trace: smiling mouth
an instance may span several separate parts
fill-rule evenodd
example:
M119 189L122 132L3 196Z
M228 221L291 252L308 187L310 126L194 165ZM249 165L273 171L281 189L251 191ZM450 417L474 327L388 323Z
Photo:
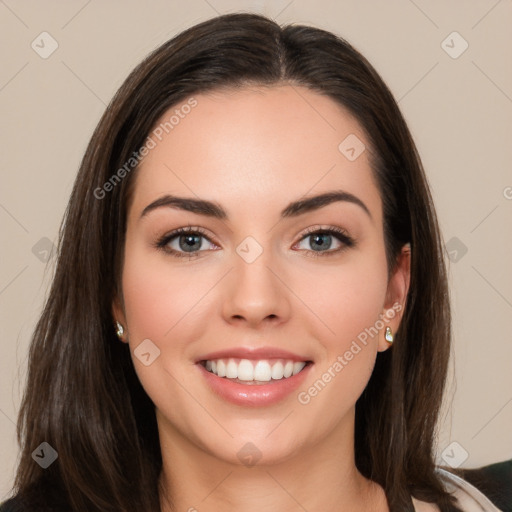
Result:
M198 362L209 372L219 377L224 378L235 383L250 385L264 385L288 379L298 374L307 366L312 364L312 361L303 361L299 362L285 359L265 359L253 360L237 358L223 358L212 360L203 360Z

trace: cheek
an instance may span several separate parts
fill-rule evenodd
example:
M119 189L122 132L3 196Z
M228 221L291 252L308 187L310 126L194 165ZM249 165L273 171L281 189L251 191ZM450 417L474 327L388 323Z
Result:
M381 303L376 296L371 298L364 291L361 296L348 301L345 297L340 303L339 309L331 312L332 316L330 327L336 333L316 339L323 345L325 356L316 364L314 375L305 387L299 390L297 397L298 402L305 406L304 412L311 418L321 418L318 427L322 429L330 429L352 409L366 386L372 374L377 354L379 331L374 327L379 317L379 307Z
M145 338L158 339L175 323L174 315L176 309L170 309L166 306L171 302L176 303L176 289L156 267L150 265L138 264L136 258L132 257L125 265L123 280L123 290L127 317L129 325L130 340L134 342Z
M182 412L187 406L187 396L180 392L179 382L183 382L189 369L186 362L193 359L192 352L205 329L204 302L200 299L206 295L214 280L203 272L185 271L184 265L168 261L166 256L137 244L127 245L127 249L123 272L123 293L129 332L129 343L135 370L142 385L155 405L163 409L175 407ZM138 360L134 351L147 338L160 350L159 356L147 367Z
M135 245L128 250L123 272L123 291L131 339L140 340L147 338L154 339L156 343L164 344L168 340L176 338L176 334L191 326L194 321L194 316L200 309L200 301L202 296L206 294L212 282L204 272L185 271L183 265L166 260L171 257Z
M322 345L324 355L316 368L312 387L301 390L305 394L298 396L301 404L314 403L308 410L317 414L337 403L337 412L330 420L345 412L353 405L364 389L371 376L377 353L378 338L382 333L379 319L382 314L387 287L387 270L384 253L377 246L374 250L356 254L341 265L315 273L315 286L306 286L306 281L302 282L302 296L307 297L307 303L319 318L315 323L317 331L311 330L309 335ZM313 321L306 326L311 329Z
M319 329L310 333L313 338L321 341L329 352L343 350L345 346L375 324L383 310L387 288L387 270L384 256L376 247L375 251L354 254L338 265L331 265L315 269L314 273L305 278L301 276L296 276L296 285L297 295L302 298L310 310L307 315L310 328Z

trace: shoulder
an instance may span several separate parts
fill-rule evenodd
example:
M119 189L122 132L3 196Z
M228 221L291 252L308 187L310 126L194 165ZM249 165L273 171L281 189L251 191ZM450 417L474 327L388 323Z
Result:
M30 512L30 510L24 506L20 498L16 497L7 500L1 503L0 504L0 512Z
M39 501L34 501L27 497L23 495L19 494L7 499L0 503L0 512L56 512L57 510L61 511L66 510L59 508L49 507L45 504L43 504Z
M72 508L67 501L65 492L58 486L53 484L49 481L42 481L40 480L28 485L20 491L16 492L11 490L12 495L8 498L4 497L2 502L0 499L0 512L71 512Z
M487 491L490 487L487 485L481 485L489 482L489 478L473 479L472 481L475 485L471 484L468 478L463 478L466 474L471 475L478 472L478 475L489 475L494 476L493 471L496 465L492 465L474 470L458 470L457 473L441 467L436 467L436 472L440 478L446 490L456 498L458 507L464 512L511 512L512 510L508 504L510 500L504 501L496 498L494 503L481 490ZM435 504L422 501L412 497L415 512L440 512L439 507ZM506 492L512 492L512 478L506 480L502 479L502 487L507 489ZM499 494L490 493L488 494L494 498L503 496L503 493ZM496 504L502 508L498 508Z
M70 510L67 506L53 505L41 502L41 500L34 500L21 495L16 495L0 503L0 512L70 512Z
M512 512L512 459L511 459L476 468L466 468L455 471L456 474L476 487L482 492L500 509L504 512Z
M458 506L465 512L502 512L493 502L476 487L466 480L456 474L441 467L437 467L436 471L443 482L446 489L456 497Z

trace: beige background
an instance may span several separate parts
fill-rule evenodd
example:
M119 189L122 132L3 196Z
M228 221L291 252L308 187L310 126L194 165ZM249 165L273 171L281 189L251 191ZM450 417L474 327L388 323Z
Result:
M302 22L331 30L351 41L372 63L393 91L415 137L431 184L451 262L450 271L454 317L454 381L441 427L438 451L440 462L472 467L512 458L512 268L512 143L512 0L434 1L418 0L368 1L300 0L252 1L216 0L174 1L82 1L0 0L0 96L2 149L0 153L0 211L2 258L0 277L1 340L0 387L0 500L9 493L18 451L15 438L15 423L25 376L28 342L53 272L52 259L45 263L45 251L57 238L58 229L85 146L108 101L130 71L151 50L185 28L216 15L237 10L262 12L282 22ZM30 45L45 30L58 42L58 49L45 60ZM452 58L441 44L455 30L470 46L457 58ZM463 49L464 40L451 36L444 45L453 54Z

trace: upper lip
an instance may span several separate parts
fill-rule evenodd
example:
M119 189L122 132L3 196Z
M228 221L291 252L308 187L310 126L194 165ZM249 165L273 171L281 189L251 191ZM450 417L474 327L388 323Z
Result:
M253 348L235 347L209 353L196 360L196 363L207 360L212 360L234 358L258 360L278 358L300 362L307 362L312 360L309 357L300 355L275 347L265 347Z

